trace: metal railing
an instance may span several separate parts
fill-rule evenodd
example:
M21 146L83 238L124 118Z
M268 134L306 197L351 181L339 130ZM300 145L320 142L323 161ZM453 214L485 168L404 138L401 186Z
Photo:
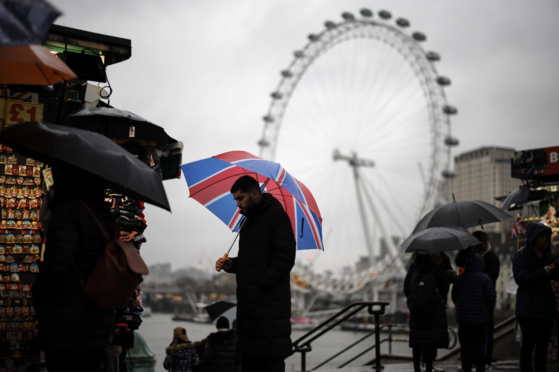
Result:
M292 343L293 351L301 353L301 370L306 371L306 353L312 351L311 343L356 314L366 307L369 314L374 315L375 330L326 361L315 367L316 369L352 347L374 334L375 336L375 343L368 351L375 347L375 368L378 372L382 367L380 363L380 328L381 330L379 317L385 313L385 308L391 303L385 302L360 301L350 304L295 341ZM339 367L342 367L354 360L354 358Z
M342 368L374 349L375 353L374 363L375 370L379 371L383 368L381 364L381 360L380 347L382 343L388 342L388 355L392 355L392 342L409 342L409 338L393 338L393 332L400 334L407 328L409 329L407 324L386 324L380 325L380 321L379 317L385 313L385 308L390 304L387 302L355 302L344 308L292 343L293 351L301 353L301 370L306 372L306 354L312 351L311 343L319 338L334 328L366 308L369 314L374 315L375 326L373 331L369 332L359 339L314 367L310 370L316 370L372 336L375 335L375 343L371 346L361 352L337 367ZM457 343L457 336L455 331L449 328L450 341L449 350L454 349ZM381 340L380 333L384 329L388 336Z

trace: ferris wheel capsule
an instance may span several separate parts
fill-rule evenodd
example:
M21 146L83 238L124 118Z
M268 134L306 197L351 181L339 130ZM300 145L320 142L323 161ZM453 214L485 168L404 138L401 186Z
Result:
M347 21L351 21L355 19L355 18L353 14L348 12L344 12L343 14L342 12L342 18L343 18Z
M373 16L373 12L371 10L364 8L360 10L360 14L365 17L371 17Z
M286 78L289 78L293 76L292 72L288 70L283 70L282 72L281 70L281 75Z
M337 27L335 23L331 21L328 20L327 22L326 20L324 24L327 29L333 29Z
M438 53L431 51L430 51L426 53L426 58L430 61L439 61L440 59L440 55Z
M446 105L442 108L442 109L444 113L450 115L454 115L458 113L458 111L454 106Z
M426 35L424 33L418 32L414 32L412 35L413 38L418 41L425 41L426 39Z
M313 42L317 41L318 39L319 41L319 36L318 36L314 34L309 34L308 37L308 39L312 41Z
M279 92L273 92L272 94L271 92L271 97L275 99L280 99L284 96Z
M455 146L459 145L459 140L456 138L451 136L447 136L444 141L447 146Z
M457 173L456 172L452 170L446 169L447 170L443 170L441 174L444 178L448 179L452 179L456 177L457 175Z
M442 76L438 76L436 80L438 84L442 86L446 86L451 84L451 80L449 78Z
M385 10L382 10L378 13L380 17L381 18L385 20L391 19L392 16L390 12Z
M267 123L271 123L274 122L274 118L273 117L269 115L265 115L262 119Z
M410 22L407 19L403 18L399 18L396 20L396 24L401 27L408 27L410 26Z
M304 57L304 52L298 50L293 53L296 58L300 58Z

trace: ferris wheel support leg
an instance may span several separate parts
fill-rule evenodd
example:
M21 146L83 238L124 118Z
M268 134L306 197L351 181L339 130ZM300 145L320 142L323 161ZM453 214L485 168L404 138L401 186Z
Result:
M356 165L351 166L353 169L355 182L358 201L359 208L365 236L369 255L369 265L373 266L374 261L373 244L369 232L369 227L365 212L363 199L361 194L360 185L360 177Z
M385 238L385 243L388 248L392 258L401 274L405 275L406 271L400 259L398 259L399 251L395 245L384 224L383 220L379 214L377 209L372 200L361 178L358 175L356 179L358 179L361 183L361 188L363 189L365 196L367 200L380 229L382 234ZM358 171L354 166L354 170L357 174Z

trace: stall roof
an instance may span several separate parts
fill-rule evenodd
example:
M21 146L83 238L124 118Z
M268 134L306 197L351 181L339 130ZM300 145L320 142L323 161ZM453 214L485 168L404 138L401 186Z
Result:
M53 24L49 32L43 45L49 49L57 52L61 52L65 51L81 53L83 51L87 54L94 54L91 50L101 53L104 58L104 62L106 66L126 60L131 57L131 40L72 28Z

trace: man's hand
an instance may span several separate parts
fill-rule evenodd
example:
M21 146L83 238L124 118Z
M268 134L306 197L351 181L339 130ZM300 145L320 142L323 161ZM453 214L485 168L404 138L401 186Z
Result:
M556 267L556 263L558 262L554 262L554 263L547 266L545 268L549 275L550 274L554 271L554 270Z
M219 258L216 262L216 270L219 271L223 269L224 270L228 270L232 268L233 266L233 260L229 258Z

